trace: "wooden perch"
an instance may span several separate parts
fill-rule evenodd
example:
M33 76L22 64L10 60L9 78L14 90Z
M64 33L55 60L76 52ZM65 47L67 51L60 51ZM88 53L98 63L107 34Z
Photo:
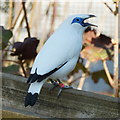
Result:
M108 96L96 94L94 93L83 91L78 90L74 89L70 89L63 91L59 99L56 97L58 91L57 87L51 94L49 90L52 86L51 84L46 83L43 87L41 93L37 102L34 107L24 107L24 99L26 95L28 87L26 83L26 79L22 77L9 74L1 73L0 78L2 75L2 79L0 79L2 83L2 99L2 105L3 113L6 111L12 113L14 113L14 119L16 114L16 113L22 115L26 116L30 118L56 118L104 118L117 118L119 117L119 113L118 100L120 100L120 99ZM5 117L9 117L11 116L7 116Z

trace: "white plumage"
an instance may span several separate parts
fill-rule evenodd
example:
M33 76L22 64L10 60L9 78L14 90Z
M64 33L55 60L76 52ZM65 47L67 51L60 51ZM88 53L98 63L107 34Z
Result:
M82 36L84 29L82 27L78 27L76 30L76 26L72 25L71 26L72 18L70 22L66 22L66 20L54 33L47 41L44 45L40 52L38 54L33 65L31 73L35 73L35 69L37 68L37 74L43 75L44 74L48 72L62 64L67 61L74 60L74 57L78 58L80 50L81 50L82 46ZM73 17L68 18L69 19ZM65 70L64 72L66 72Z
M93 15L84 15L78 14L80 15L73 15L67 18L60 26L51 36L46 42L41 50L38 54L34 62L31 72L31 74L35 74L35 71L37 75L41 75L41 76L49 72L67 62L67 63L54 73L53 74L49 76L49 78L54 79L59 79L65 77L74 69L78 59L82 45L82 41L83 33L87 26L89 26L93 24L85 23L84 24L84 20L91 17L96 17ZM32 93L33 96L36 93L40 94L39 93L42 87L42 86L47 79L47 78L40 82L34 81L36 82L31 83L28 93ZM79 22L78 20L79 18Z

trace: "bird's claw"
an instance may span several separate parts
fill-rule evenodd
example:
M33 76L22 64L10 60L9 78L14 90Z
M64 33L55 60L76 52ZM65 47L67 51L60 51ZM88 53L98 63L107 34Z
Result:
M61 97L60 96L62 92L62 88L60 88L58 92L57 97Z
M73 87L62 84L62 85L59 90L57 96L58 97L60 97L61 94L64 89L73 89Z
M60 88L58 92L57 97L59 97L64 89L72 89L73 87L65 85L64 84L60 82L58 83L52 80L51 79L51 83L54 85L51 89L50 87L50 91L51 91L57 87L61 87Z
M54 86L50 88L50 91L54 90L55 88L59 86L60 85L56 82L52 84L54 85Z

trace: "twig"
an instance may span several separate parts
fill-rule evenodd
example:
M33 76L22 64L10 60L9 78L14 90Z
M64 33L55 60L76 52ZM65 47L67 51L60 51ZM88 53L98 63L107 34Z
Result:
M34 13L38 14L38 13L36 13L36 11L35 11L36 9L35 9L39 3L37 3L37 1L35 0L33 1L33 4L32 3L31 16L30 16L30 22L29 23L30 28L32 28L33 20L34 19L35 15ZM40 13L39 16L40 16ZM38 16L38 15L37 15ZM35 21L36 22L36 21Z
M11 43L11 42L12 41L8 41L9 44L13 46L15 44Z
M11 0L9 0L9 13L8 26L9 30L10 29L12 25L12 15L13 5L13 1Z
M80 82L78 86L78 89L82 90L82 88L84 84L86 76L86 72L85 74L84 72L79 80ZM88 69L90 65L90 61L87 61L85 65L85 68Z
M77 78L73 79L73 74L71 77L67 82L69 85L73 84L74 82L81 78L83 77L81 76L80 74Z
M118 13L118 4L117 6L118 2L117 0L116 5L116 7L114 8L116 8L114 12L111 7L106 3L104 3L109 10L116 16Z
M13 52L12 50L5 49L1 51Z
M108 69L106 62L106 60L103 60L103 66L108 79L110 84L113 88L115 88L113 79L112 78Z
M25 6L25 2L22 2L23 9L24 11L24 15L26 23L27 33L28 31L28 37L31 37L30 32L29 26L28 22L26 9Z
M23 65L25 63L21 61L22 60L17 61L5 59L2 59L2 61L14 62L15 63L19 64L21 67L25 78L26 76L27 78L27 75Z
M118 13L119 11L118 5L119 3L119 0L117 0L116 5L116 7L114 8L116 8L114 12L115 17Z
M22 24L24 17L24 11L22 11L19 16L19 17L14 26L13 33L13 35L17 35L15 34L18 33L18 29L20 29L20 25ZM26 0L26 7L27 9L30 4L31 0ZM17 36L17 40L16 38L14 42L17 41L18 37ZM17 4L17 3L16 2L16 4ZM21 5L22 5L22 4L21 3Z
M11 60L6 59L2 59L2 61L14 62L15 63L19 64L19 61Z
M105 2L104 3L109 10L114 14L114 12L110 6Z
M27 75L23 65L24 63L23 64L22 60L20 60L19 63L21 66L24 76L25 77L27 77Z
M15 26L20 15L22 11L22 6L19 11L17 16L13 22L13 24L10 29L13 29Z

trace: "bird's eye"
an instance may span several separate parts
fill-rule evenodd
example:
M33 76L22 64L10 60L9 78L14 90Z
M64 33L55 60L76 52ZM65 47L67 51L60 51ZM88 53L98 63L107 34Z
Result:
M79 21L79 19L76 19L76 21Z

